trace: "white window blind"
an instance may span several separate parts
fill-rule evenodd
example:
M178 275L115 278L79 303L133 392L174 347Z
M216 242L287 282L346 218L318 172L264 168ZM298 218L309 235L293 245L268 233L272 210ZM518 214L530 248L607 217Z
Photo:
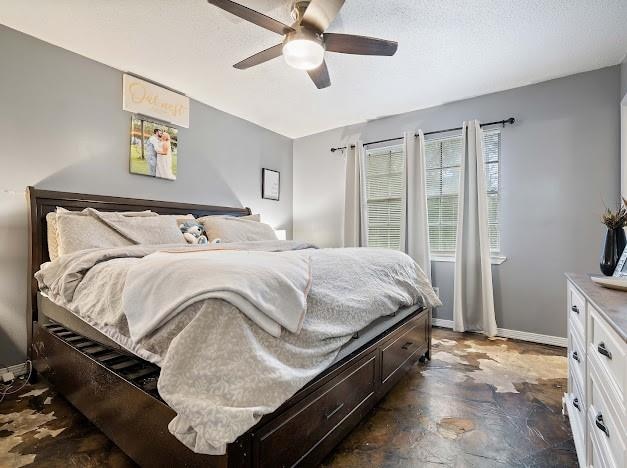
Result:
M445 256L451 256L455 255L456 243L460 168L462 153L462 136L454 136L445 138L427 140L425 144L427 191L430 244L431 254ZM488 225L491 253L496 254L500 253L499 208L499 194L500 132L496 130L484 131L484 153L486 164L486 173L488 200Z
M402 193L404 185L404 155L403 146L397 145L395 146L366 151L367 181L366 185L368 216L368 245L374 247L380 247L400 249L401 233Z

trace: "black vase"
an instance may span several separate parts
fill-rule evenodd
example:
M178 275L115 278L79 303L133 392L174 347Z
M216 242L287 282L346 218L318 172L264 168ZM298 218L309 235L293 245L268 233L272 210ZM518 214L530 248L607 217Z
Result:
M601 271L604 275L609 276L613 275L616 266L627 243L624 228L620 228L608 229L606 236L605 243L601 259L600 266Z

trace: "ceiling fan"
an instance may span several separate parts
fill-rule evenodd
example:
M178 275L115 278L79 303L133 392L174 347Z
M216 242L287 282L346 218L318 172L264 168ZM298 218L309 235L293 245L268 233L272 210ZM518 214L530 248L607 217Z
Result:
M306 71L318 89L326 88L331 85L328 69L324 59L324 51L348 54L365 55L390 56L394 55L398 46L397 42L363 36L325 32L343 5L345 0L327 0L295 1L292 12L292 16L295 22L290 26L230 0L208 0L208 2L234 15L280 35L284 36L283 42L240 61L233 66L238 69L247 69L283 55L285 62L294 68Z

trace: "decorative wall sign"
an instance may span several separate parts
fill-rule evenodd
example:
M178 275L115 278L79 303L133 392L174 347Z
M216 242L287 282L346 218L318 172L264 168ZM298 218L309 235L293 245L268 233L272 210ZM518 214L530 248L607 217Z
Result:
M262 198L267 199L278 201L280 194L280 172L264 168L262 170Z
M130 172L136 174L171 180L175 180L178 166L178 129L158 123L133 117L131 126L130 147Z
M123 110L151 117L180 126L180 127L189 128L189 109L190 105L188 97L177 93L131 75L123 74Z

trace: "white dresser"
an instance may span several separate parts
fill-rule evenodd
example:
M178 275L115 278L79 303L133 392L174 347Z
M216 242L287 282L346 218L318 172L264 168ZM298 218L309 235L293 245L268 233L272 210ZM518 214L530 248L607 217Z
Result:
M568 356L568 390L564 397L564 406L568 413L580 466L627 468L627 293L602 288L591 281L588 274L567 274Z

